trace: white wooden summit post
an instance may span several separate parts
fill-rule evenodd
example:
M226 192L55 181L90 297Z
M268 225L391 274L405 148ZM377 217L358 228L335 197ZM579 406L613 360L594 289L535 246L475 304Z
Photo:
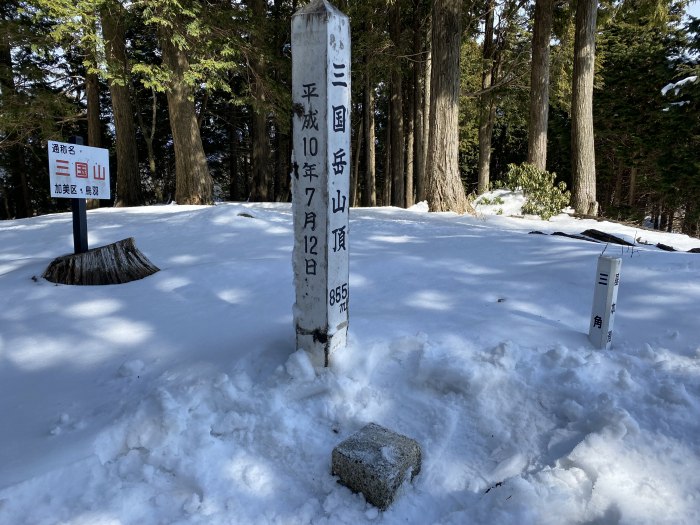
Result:
M306 349L315 365L328 366L330 354L346 345L348 324L349 275L348 248L350 147L350 30L348 17L324 0L314 0L297 11L292 18L292 80L293 128L292 190L295 238L293 256L296 299L294 310L297 349Z

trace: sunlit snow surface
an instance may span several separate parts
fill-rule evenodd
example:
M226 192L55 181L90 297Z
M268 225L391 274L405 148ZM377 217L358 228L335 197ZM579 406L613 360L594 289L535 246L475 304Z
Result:
M106 287L57 286L39 278L51 259L72 249L69 213L0 223L0 524L329 524L398 523L433 524L700 523L700 254L663 252L652 245L659 242L684 250L700 246L700 240L560 215L547 222L517 216L518 196L504 195L505 205L478 208L476 217L425 213L425 206L351 210L350 345L335 355L330 369L314 370L305 354L294 349L291 206L223 204L212 207L167 206L89 211L89 242L93 247L129 237L162 271L141 281ZM379 512L329 474L332 447L371 420L420 441L424 468L387 512ZM612 350L594 350L587 338L596 262L605 245L556 236L528 235L529 231L580 233L590 227L653 244L627 248L608 246L605 254L624 258Z

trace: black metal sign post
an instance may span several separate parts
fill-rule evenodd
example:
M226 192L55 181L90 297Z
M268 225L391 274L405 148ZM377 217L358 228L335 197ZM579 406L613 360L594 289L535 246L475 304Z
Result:
M88 251L87 229L86 202L86 198L71 198L71 205L73 222L74 254L84 253ZM79 145L84 145L83 137L78 136L73 136L69 138L69 143Z

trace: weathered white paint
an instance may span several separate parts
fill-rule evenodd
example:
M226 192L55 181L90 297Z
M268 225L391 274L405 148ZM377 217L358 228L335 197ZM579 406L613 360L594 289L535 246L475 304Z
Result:
M349 231L350 117L350 31L348 17L324 0L314 0L294 14L292 21L293 166L292 185L295 238L293 257L296 298L294 309L297 348L302 348L308 352L315 364L327 366L332 352L346 345L348 321L349 283Z
M600 256L598 260L594 289L593 305L589 329L589 339L597 348L608 349L611 345L618 290L620 278L621 258L616 257Z

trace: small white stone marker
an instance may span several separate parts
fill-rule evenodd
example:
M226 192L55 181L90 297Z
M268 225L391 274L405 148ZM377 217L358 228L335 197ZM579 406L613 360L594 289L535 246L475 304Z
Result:
M589 340L599 349L608 349L611 345L618 290L620 278L621 258L617 257L600 256L597 264L593 303L589 331Z
M295 239L293 254L296 300L294 307L294 320L296 332L296 348L308 351L315 366L328 366L331 352L346 345L348 321L349 279L348 245L350 150L350 32L348 17L324 0L314 0L294 14L291 28L292 56L293 147L292 193Z

